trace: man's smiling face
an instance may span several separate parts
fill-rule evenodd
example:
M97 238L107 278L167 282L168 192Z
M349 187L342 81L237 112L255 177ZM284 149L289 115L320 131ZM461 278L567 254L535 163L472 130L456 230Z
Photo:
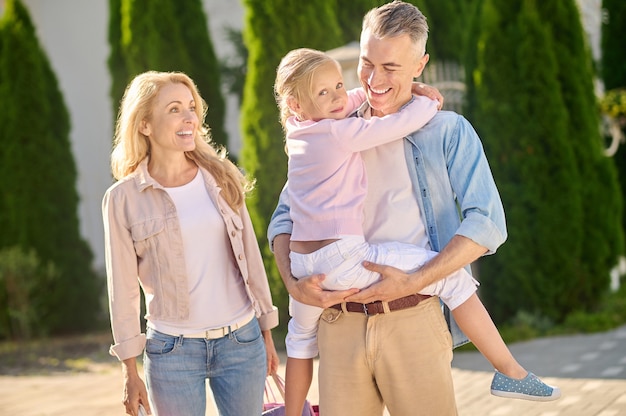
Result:
M365 90L368 101L373 110L373 114L380 116L398 111L400 107L408 102L411 97L411 89L413 80L421 74L429 58L427 54L418 58L415 46L407 34L381 39L374 37L369 30L365 30L361 36L360 44L361 50L358 68L358 75L362 86Z

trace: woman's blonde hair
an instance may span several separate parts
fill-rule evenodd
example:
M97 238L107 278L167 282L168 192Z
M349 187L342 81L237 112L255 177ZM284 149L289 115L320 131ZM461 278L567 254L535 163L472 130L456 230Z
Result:
M290 108L288 104L288 99L292 97L299 102L312 95L312 79L315 71L319 68L329 63L333 63L339 67L338 62L323 52L317 50L305 48L299 48L291 51L283 57L277 69L277 73L274 88L275 98L280 111L280 120L283 127L290 116L297 115Z
M201 97L195 84L186 74L178 72L163 72L149 71L136 76L127 87L121 102L116 124L114 140L114 146L111 156L111 168L113 176L118 180L135 171L138 166L150 153L150 143L148 137L139 132L142 120L150 120L152 107L158 94L164 86L174 83L179 83L188 87L196 104L196 112L200 125L194 139L195 143L195 150L184 153L188 158L209 171L213 176L222 190L221 194L229 205L234 209L238 209L243 205L246 192L252 189L253 185L227 157L225 149L216 149L211 141L209 127L204 123L207 109L205 101Z

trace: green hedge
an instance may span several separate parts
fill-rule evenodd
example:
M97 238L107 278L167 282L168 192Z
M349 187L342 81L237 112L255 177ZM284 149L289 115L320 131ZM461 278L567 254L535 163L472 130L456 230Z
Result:
M57 283L46 292L42 307L49 313L38 317L51 332L61 332L81 330L97 325L102 319L103 308L100 302L103 282L91 269L92 255L89 247L80 235L77 211L79 200L75 187L77 175L69 141L70 119L55 75L36 37L34 28L27 11L20 0L10 0L5 3L5 13L0 24L0 112L0 228L0 249L18 246L25 252L35 251L43 264L53 263L58 273Z
M482 259L479 263L482 296L497 322L509 321L521 311L561 323L573 311L592 311L603 301L609 285L609 272L624 249L623 231L619 225L622 206L613 161L602 156L598 114L594 95L592 64L576 6L572 0L522 0L503 2L485 0L478 21L476 54L469 59L471 117L481 136L505 205L510 239L495 254Z

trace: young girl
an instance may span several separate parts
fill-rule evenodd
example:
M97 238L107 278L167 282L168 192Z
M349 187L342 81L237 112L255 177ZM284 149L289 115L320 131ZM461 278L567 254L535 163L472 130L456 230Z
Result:
M324 289L339 290L355 287L364 288L378 280L381 276L362 268L362 261L391 265L404 270L416 270L437 254L420 247L396 242L372 245L365 241L362 227L363 205L367 190L366 174L359 152L403 137L424 126L436 113L438 103L423 97L415 98L400 112L380 118L346 117L364 101L364 93L359 90L345 92L340 65L324 53L309 49L295 49L283 58L277 70L275 91L287 140L290 213L293 223L290 247L291 272L295 278L325 273ZM561 396L559 389L545 384L516 361L504 343L491 319L475 292L478 284L466 270L461 270L426 288L415 297L439 296L451 310L460 327L497 370L491 388L493 395L541 401L554 400ZM316 331L322 308L305 305L291 299L290 311L292 318L289 323L287 339L286 402L287 416L300 415L311 382L313 357L317 355Z

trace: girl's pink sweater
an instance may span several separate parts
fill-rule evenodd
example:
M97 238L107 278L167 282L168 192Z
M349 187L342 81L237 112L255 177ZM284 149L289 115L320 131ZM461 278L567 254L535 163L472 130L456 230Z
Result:
M367 190L367 179L364 165L359 152L399 139L423 127L437 113L437 102L424 97L414 97L409 104L397 113L369 119L350 117L339 120L326 119L319 121L299 121L293 116L286 123L287 134L286 139L289 158L288 167L288 190L290 202L290 214L294 224L291 239L295 241L315 241L336 238L346 235L363 235L363 205ZM351 90L349 105L355 105L357 100L363 101L363 92L354 96ZM397 163L405 163L403 159Z

